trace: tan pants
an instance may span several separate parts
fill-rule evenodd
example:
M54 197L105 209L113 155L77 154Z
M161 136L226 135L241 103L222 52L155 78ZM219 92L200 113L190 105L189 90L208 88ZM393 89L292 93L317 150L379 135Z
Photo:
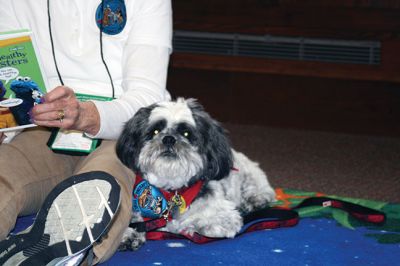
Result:
M23 131L10 144L0 144L0 239L4 239L15 225L17 216L36 213L50 191L60 182L74 174L82 173L96 170L106 172L115 177L121 187L121 205L109 232L103 239L101 243L95 245L94 252L96 256L95 262L102 262L111 257L118 247L123 231L129 225L131 209L131 192L134 181L134 174L119 161L115 153L115 141L105 141L93 152L87 156L73 156L57 154L52 151L45 145L51 133L42 127Z

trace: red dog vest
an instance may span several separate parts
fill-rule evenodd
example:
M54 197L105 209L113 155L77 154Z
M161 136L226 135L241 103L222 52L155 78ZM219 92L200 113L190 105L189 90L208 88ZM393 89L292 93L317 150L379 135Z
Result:
M175 211L185 211L196 197L203 185L203 181L199 181L192 186L178 191L171 192L159 190L137 175L133 193L133 210L141 213L145 220L144 222L131 223L129 226L135 229L139 232L146 232L146 238L149 240L156 240L176 238L181 239L185 238L199 244L224 239L209 237L195 233L190 235L184 232L177 234L161 231L157 231L157 229L164 227ZM249 232L260 230L294 226L299 222L299 216L297 210L304 207L315 206L331 207L341 209L348 212L351 215L359 220L373 223L379 225L384 223L386 218L385 213L353 203L327 197L311 197L307 198L298 205L292 208L287 209L276 207L267 207L263 209L249 213L243 216L243 227L236 236Z
M202 188L204 182L201 179L191 186L174 191L168 191L160 189L152 185L146 180L144 180L141 176L137 175L133 190L132 207L135 212L139 212L146 220L158 218L170 219L172 214L176 212L182 213L186 210L196 197Z

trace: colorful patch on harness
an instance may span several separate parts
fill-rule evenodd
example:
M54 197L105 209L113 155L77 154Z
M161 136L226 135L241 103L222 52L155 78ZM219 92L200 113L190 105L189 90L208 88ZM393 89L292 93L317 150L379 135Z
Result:
M96 11L96 23L99 28L105 33L111 35L115 35L121 32L124 28L126 24L127 17L126 12L126 8L124 0L105 0L101 2Z
M174 209L173 210L174 212L177 211L181 214L185 212L186 210L186 202L183 196L179 195L180 194L176 194L171 198L170 203L170 205L173 206Z
M144 180L139 183L135 187L133 192L133 196L132 207L135 212L139 212L143 217L150 218L157 218L161 217L163 213L167 210L168 206L167 201L159 189L153 186L148 182L148 181Z

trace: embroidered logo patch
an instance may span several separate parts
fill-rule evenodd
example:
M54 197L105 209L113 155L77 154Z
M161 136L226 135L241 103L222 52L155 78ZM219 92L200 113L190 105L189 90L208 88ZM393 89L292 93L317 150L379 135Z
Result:
M105 0L101 2L96 11L96 23L99 28L105 33L111 35L115 35L121 32L124 28L126 24L126 18L127 20L126 12L126 8L124 0Z
M153 186L147 181L143 180L136 186L133 192L133 196L132 207L135 212L139 212L143 217L150 218L157 218L161 217L164 212L168 207L167 201L159 189Z

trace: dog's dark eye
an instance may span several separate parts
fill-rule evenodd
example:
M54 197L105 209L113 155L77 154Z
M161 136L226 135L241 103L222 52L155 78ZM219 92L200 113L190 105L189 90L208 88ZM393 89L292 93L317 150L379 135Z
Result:
M194 136L193 134L193 130L190 126L185 123L180 123L177 127L177 129L176 129L179 134L184 137L190 141L192 141Z
M189 138L190 136L190 132L188 131L184 131L182 134L184 137Z
M147 131L146 132L146 140L150 140L154 138L155 136L160 134L162 132L166 125L166 121L164 120L161 120L157 121L149 127Z

